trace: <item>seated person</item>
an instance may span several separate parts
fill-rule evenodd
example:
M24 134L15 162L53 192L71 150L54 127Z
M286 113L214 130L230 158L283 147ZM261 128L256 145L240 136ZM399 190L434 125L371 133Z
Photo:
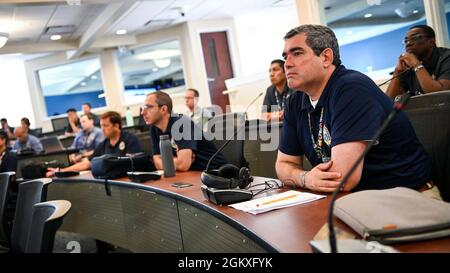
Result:
M7 143L8 145L8 141L11 140L15 139L15 137L13 133L14 132L14 128L9 126L8 122L6 118L2 118L1 121L1 131L6 133L7 139Z
M81 129L81 125L78 118L77 111L73 108L71 108L66 111L69 124L68 128L66 130L65 135L70 136L74 135L80 131Z
M0 173L5 172L11 171L16 172L17 164L17 159L14 153L11 153L11 148L7 147L7 142L8 138L6 133L2 131L0 131Z
M91 162L92 158L106 154L119 155L123 156L143 152L143 150L137 137L133 134L121 130L121 118L120 114L114 111L109 111L101 115L100 120L101 127L105 138L97 147L92 155L69 167L59 169L53 168L48 168L46 175L48 177L52 177L56 171L82 171L91 169Z
M332 192L336 190L341 180L360 156L374 135L393 108L393 103L376 85L371 79L359 72L346 69L341 63L337 38L330 28L318 25L302 25L286 33L283 56L286 61L285 67L289 87L299 91L293 94L286 105L276 165L277 176L287 185L322 192ZM352 174L343 189L345 191L355 191L371 189L387 189L401 186L423 191L431 180L431 162L417 138L413 127L405 114L400 112L394 118L361 163ZM303 155L307 157L314 167L310 172L303 170L302 159Z
M209 112L209 111L198 106L199 94L199 93L196 89L190 88L186 90L184 100L185 98L185 104L187 108L187 110L185 114L186 115L191 118L194 123L198 126L203 129L206 127L207 123L212 117L212 113Z
M100 143L104 141L104 136L102 131L100 128L94 127L94 122L93 117L90 113L84 114L80 117L80 122L82 127L81 131L77 133L72 144L69 148L78 149L79 153L75 154L71 154L69 157L71 164L75 163L80 162L83 158L88 157L93 154L95 149Z
M29 134L26 128L21 127L17 127L14 132L14 134L16 138L16 140L13 146L13 150L15 150L18 154L23 153L26 151L32 151L36 154L38 154L42 152L44 152L44 150L43 146L38 138L34 136Z
M412 95L417 95L450 89L450 49L436 46L434 30L430 27L425 25L417 25L410 28L404 40L406 52L402 53L399 57L394 73L394 77L387 88L386 94L393 99L397 96L406 92Z
M41 137L41 130L34 129L30 129L30 122L28 118L24 117L21 120L21 126L25 129L26 129L29 134L33 135L38 138Z
M267 89L263 103L263 110L262 118L269 122L271 121L276 122L283 120L283 112L286 102L289 97L294 91L289 88L286 81L286 77L284 65L284 61L277 59L272 61L269 69L271 85Z
M83 102L82 108L83 112L85 115L90 114L92 117L94 121L94 126L96 127L100 127L100 120L97 115L93 114L91 110L92 108L90 103L86 102L84 104Z
M172 141L174 148L174 166L177 171L200 170L205 170L207 163L210 158L217 150L213 143L205 139L201 129L192 122L188 117L181 115L171 115L172 109L172 101L168 94L158 91L147 95L145 102L141 109L141 113L147 125L152 125L150 132L153 144L153 158L156 169L163 169L159 145L161 135L169 135ZM226 163L224 157L219 153L211 163L210 168L215 169ZM193 136L200 136L202 137L198 140ZM188 137L183 133L188 133ZM184 124L181 126L177 125Z

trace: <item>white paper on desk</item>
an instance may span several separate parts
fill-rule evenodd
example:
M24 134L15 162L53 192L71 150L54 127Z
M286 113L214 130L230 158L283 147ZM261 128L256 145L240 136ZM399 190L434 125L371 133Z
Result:
M236 209L244 211L255 215L261 213L276 209L288 207L306 203L321 199L327 197L324 195L320 195L309 193L291 190L279 194L273 195L252 200L234 204L230 205L232 207Z

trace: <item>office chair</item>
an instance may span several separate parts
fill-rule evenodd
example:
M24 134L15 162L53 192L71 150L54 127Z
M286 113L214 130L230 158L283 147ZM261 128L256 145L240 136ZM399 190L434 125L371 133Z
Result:
M12 219L8 219L8 206L11 196L11 192L13 185L11 184L15 183L15 172L5 172L0 174L0 245L7 247L9 247L10 243L12 223Z
M47 177L26 182L23 182L19 185L17 201L13 226L11 236L11 252L22 253L25 251L32 218L33 206L38 203L45 201L47 197L47 193L48 185L53 181Z
M230 128L234 127L236 129L245 124L245 113L224 113L226 114L216 115L208 121L206 131L211 133L215 133L217 131L221 131L225 132L225 128Z
M58 201L53 201L38 203L33 206L32 217L30 225L30 229L25 249L25 253L52 253L54 242L56 232L62 224L64 216L67 214L71 207L71 202L64 200L56 200Z
M31 129L29 130L29 134L30 134L36 137L40 138L42 135L42 128L34 128L36 129Z
M153 152L152 148L153 146L151 137L149 133L147 132L139 132L141 133L137 133L136 135L138 138L143 149L145 154L151 156L149 157L153 156Z
M406 107L404 111L409 118L415 130L417 136L424 148L426 153L431 157L432 165L433 180L440 192L442 199L448 202L450 201L450 91L441 91L412 97Z

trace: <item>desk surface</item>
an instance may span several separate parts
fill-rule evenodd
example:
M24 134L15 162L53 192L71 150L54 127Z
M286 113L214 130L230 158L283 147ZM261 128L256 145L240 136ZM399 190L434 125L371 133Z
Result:
M331 196L323 199L309 203L287 208L280 209L257 215L253 215L245 212L239 211L227 206L222 206L216 205L206 200L203 196L201 191L200 172L177 172L176 176L142 184L179 195L212 209L239 223L281 252L311 252L309 242L326 222L328 206ZM450 237L446 238L415 243L397 245L393 246L400 251L405 252L450 252ZM183 188L175 188L170 185L174 182L188 182L193 184L193 187ZM350 228L337 219L335 219L336 226L344 230L352 232ZM92 175L89 172L76 177L82 179L92 179ZM117 179L117 180L127 182L128 178ZM273 194L281 190L276 190L269 194Z

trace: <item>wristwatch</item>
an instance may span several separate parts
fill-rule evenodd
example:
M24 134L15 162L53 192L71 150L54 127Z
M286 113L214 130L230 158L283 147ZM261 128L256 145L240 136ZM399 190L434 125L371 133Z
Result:
M425 67L421 64L420 64L415 67L414 68L414 72L416 72L421 69Z

